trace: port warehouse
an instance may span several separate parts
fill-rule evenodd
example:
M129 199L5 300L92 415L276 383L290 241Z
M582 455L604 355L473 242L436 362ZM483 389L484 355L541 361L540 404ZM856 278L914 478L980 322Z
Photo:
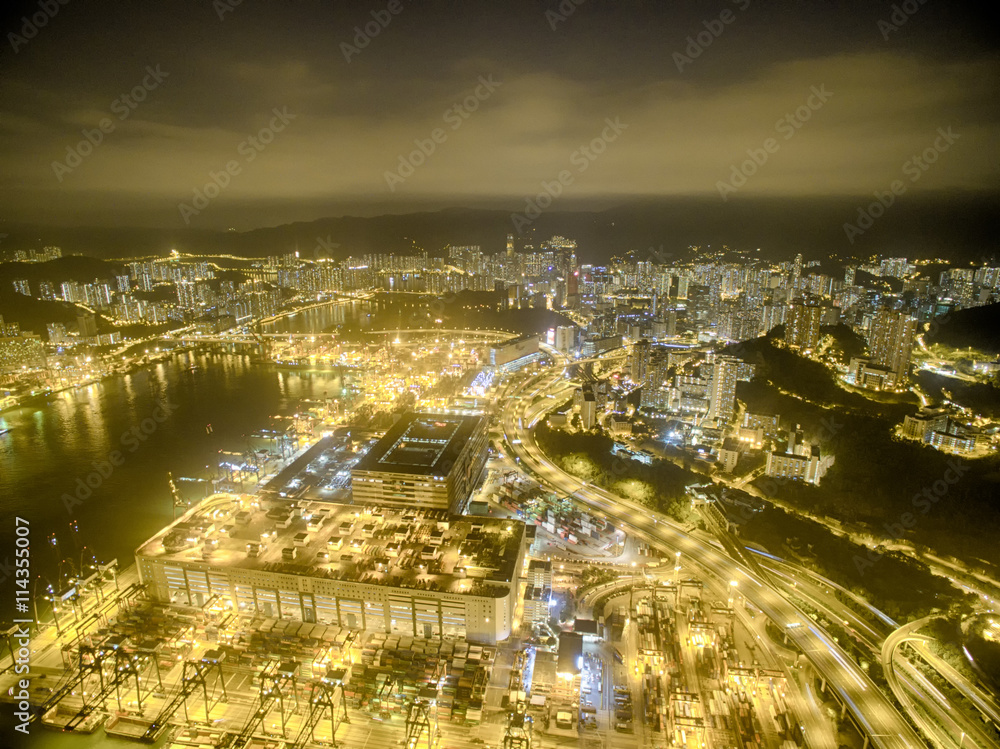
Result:
M491 347L488 356L489 365L502 372L509 372L514 371L541 358L541 352L539 346L540 339L538 335L527 334L504 342Z
M483 475L487 457L487 420L481 416L411 413L401 417L351 470L353 498L355 502L384 505L388 504L447 510L459 514Z
M155 741L181 706L176 698L185 685L179 681L164 694L155 694L160 683L168 683L166 674L182 668L182 660L193 655L193 640L206 642L208 649L191 663L218 664L205 683L211 703L189 705L190 718L216 706L223 677L232 689L246 669L292 677L296 686L283 688L285 697L310 698L310 684L333 677L342 685L345 704L385 716L402 713L428 687L439 690L436 702L437 719L474 725L482 719L483 700L497 651L495 647L466 642L454 637L427 640L395 634L361 632L336 626L244 616L234 618L212 608L200 613L184 608L159 608L147 601L139 600L110 626L106 637L95 649L105 655L126 653L132 674L116 675L105 668L88 670L86 680L78 683L72 693L77 700L52 699L44 703L43 723L54 728L91 733L108 718L108 702L120 706L105 724L108 736ZM90 694L94 704L103 708L88 712L78 704L81 689ZM140 716L121 711L123 705L133 704L141 683ZM286 720L285 707L274 704L266 709L276 722L279 709ZM201 731L196 728L189 731L193 744ZM201 689L187 690L188 696L202 696ZM121 662L110 657L110 663L118 667ZM105 681L97 684L100 670Z
M155 602L202 607L214 604L237 612L422 638L454 636L490 645L510 636L525 549L525 527L520 521L452 516L446 510L372 505L341 505L324 502L216 494L191 509L140 547L135 555L141 580Z

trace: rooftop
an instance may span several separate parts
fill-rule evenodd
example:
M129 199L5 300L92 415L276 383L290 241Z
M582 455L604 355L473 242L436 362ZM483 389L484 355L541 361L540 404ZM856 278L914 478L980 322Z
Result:
M487 596L502 596L520 571L515 569L525 529L520 521L495 518L467 518L436 510L333 504L329 502L214 494L141 546L137 554L157 561L256 570L398 587Z
M417 413L410 413L401 417L355 466L357 471L381 471L422 475L446 476L482 421L482 417L476 416Z
M581 673L583 646L583 635L578 632L563 631L559 633L559 640L557 660L557 673L566 675L575 676Z

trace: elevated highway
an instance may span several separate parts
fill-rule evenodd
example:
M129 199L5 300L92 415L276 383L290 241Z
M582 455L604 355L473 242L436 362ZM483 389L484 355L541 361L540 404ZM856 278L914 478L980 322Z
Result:
M542 482L557 492L571 495L591 511L614 519L618 524L652 545L669 547L682 553L689 564L722 581L737 580L741 594L781 628L810 661L815 669L832 687L838 698L875 746L891 749L923 746L922 739L866 674L825 632L771 585L706 542L694 537L661 515L598 487L586 486L556 466L543 455L534 440L532 428L540 417L559 404L559 399L544 398L534 403L534 395L544 395L566 385L562 373L551 370L521 382L510 394L503 420L504 433L519 462Z

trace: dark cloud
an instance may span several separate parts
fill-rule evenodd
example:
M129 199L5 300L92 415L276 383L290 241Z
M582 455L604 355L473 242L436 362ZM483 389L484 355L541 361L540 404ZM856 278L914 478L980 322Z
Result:
M567 168L575 175L562 200L641 195L709 195L741 160L775 134L778 121L805 104L813 87L826 86L834 95L788 138L741 190L754 196L867 194L898 177L906 161L932 144L938 127L952 127L961 137L913 189L996 189L998 60L989 19L978 5L929 0L892 30L893 3L641 2L584 2L562 20L549 14L572 3L410 3L347 61L342 48L389 3L242 1L220 20L212 0L165 3L69 3L15 53L9 37L0 61L0 196L7 221L182 224L177 206L234 158L241 171L191 225L257 225L262 213L240 205L306 206L317 217L338 206L398 206L398 210L463 203L517 205ZM391 193L385 175L437 128L445 128L448 139ZM115 130L60 181L53 165L109 115ZM581 173L572 166L573 152L601 134L606 118L617 118L629 128ZM240 153L241 144L268 124L277 106L296 116L250 164ZM457 129L450 129L445 113L474 92L481 75L503 82ZM121 121L119 100L158 65L170 75ZM677 60L699 36L717 29L724 11L732 19L690 63ZM19 13L8 11L4 32L20 33ZM308 217L288 207L288 219Z

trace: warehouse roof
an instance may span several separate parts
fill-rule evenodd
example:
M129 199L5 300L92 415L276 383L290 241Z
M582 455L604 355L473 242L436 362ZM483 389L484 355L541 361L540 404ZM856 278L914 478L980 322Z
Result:
M575 676L581 673L583 646L583 634L564 631L559 633L559 640L557 662L557 671L558 675Z
M456 461L483 420L481 416L411 413L402 416L354 467L353 471L380 471L398 473L407 473L424 476L447 476Z
M444 510L410 509L271 498L258 505L259 499L232 495L212 495L137 549L138 556L154 560L201 565L214 568L231 567L408 588L426 589L486 596L503 594L504 590L491 589L490 583L510 583L517 578L517 561L524 534L523 522L497 518L469 518L451 515Z

